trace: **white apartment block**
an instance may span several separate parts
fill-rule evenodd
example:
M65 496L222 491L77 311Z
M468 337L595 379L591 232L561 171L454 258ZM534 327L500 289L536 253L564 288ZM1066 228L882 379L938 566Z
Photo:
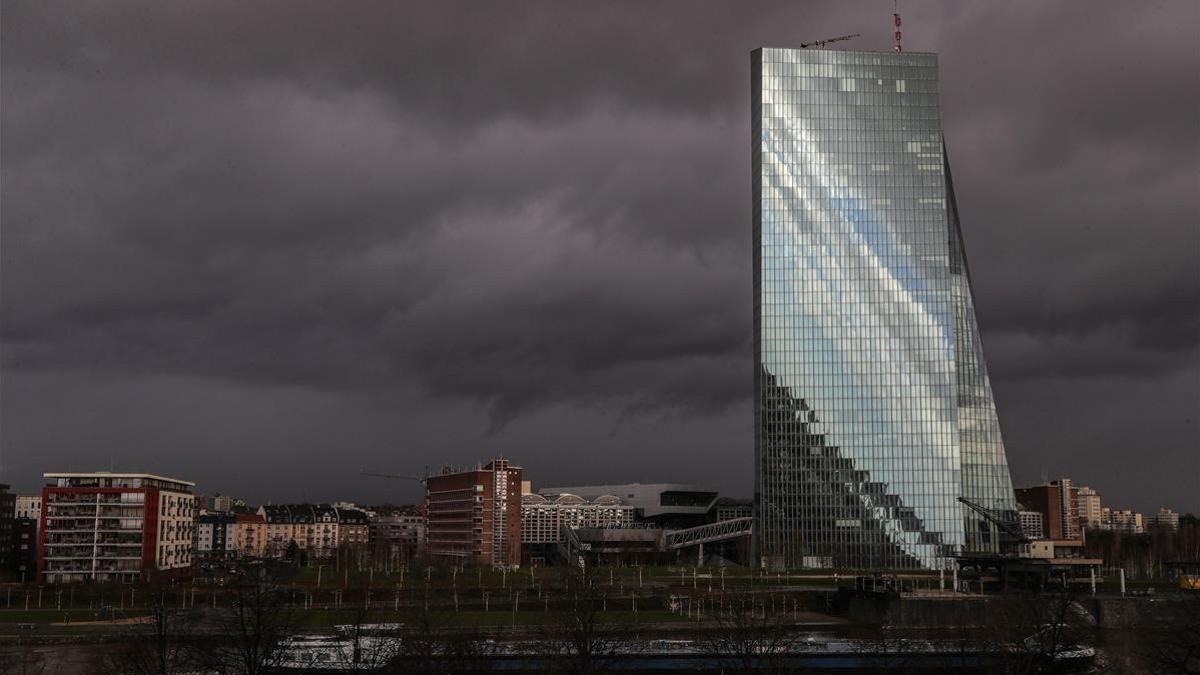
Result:
M146 473L45 473L47 483L42 492L45 532L38 558L39 578L48 583L91 581L106 582L130 582L160 576L184 576L190 572L194 542L195 499L191 482Z

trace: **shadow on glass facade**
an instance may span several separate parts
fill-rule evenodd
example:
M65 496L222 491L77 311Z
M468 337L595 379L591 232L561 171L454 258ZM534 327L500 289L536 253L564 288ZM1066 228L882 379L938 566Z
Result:
M753 52L756 411L756 460L759 555L771 567L828 566L881 569L941 568L957 553L995 551L996 529L957 501L961 497L1015 517L1015 503L982 350L942 135L935 54L762 49Z

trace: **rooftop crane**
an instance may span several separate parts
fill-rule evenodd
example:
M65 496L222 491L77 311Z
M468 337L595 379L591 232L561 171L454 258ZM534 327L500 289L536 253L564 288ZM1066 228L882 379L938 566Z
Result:
M360 475L365 476L386 478L407 480L411 480L421 482L425 482L428 478L399 474L389 474L385 473L369 472L365 470L361 470Z
M827 44L835 42L849 40L860 36L862 34L849 34L851 35L846 35L808 43L802 43L798 46L802 49L813 47L821 47Z

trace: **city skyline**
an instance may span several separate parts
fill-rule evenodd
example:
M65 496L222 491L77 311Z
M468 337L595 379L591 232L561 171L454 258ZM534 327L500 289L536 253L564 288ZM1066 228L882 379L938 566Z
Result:
M525 466L535 485L686 481L746 498L753 490L751 245L746 53L857 32L847 50L890 50L892 6L782 3L746 12L731 4L476 7L410 6L347 9L98 6L75 8L5 3L3 44L2 322L0 480L31 493L45 470L143 470L191 477L202 491L290 500L414 501L418 486L361 477L358 470L406 473L504 455ZM905 7L905 48L940 54L944 129L965 229L980 325L1015 484L1068 474L1123 507L1200 512L1196 409L1200 394L1195 168L1198 91L1183 86L1197 66L1190 33L1200 9L1184 2L1150 4L1135 13L1119 2L1011 7L952 3Z

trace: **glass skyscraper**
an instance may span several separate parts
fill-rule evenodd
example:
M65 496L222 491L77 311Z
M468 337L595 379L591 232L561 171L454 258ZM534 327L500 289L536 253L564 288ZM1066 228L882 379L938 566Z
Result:
M958 501L960 496L1006 520L1016 520L1015 501L981 343L941 123L936 55L762 48L752 53L756 392L756 498L759 556L770 567L830 566L871 569L944 568L953 555L995 552L1000 537L995 525Z

